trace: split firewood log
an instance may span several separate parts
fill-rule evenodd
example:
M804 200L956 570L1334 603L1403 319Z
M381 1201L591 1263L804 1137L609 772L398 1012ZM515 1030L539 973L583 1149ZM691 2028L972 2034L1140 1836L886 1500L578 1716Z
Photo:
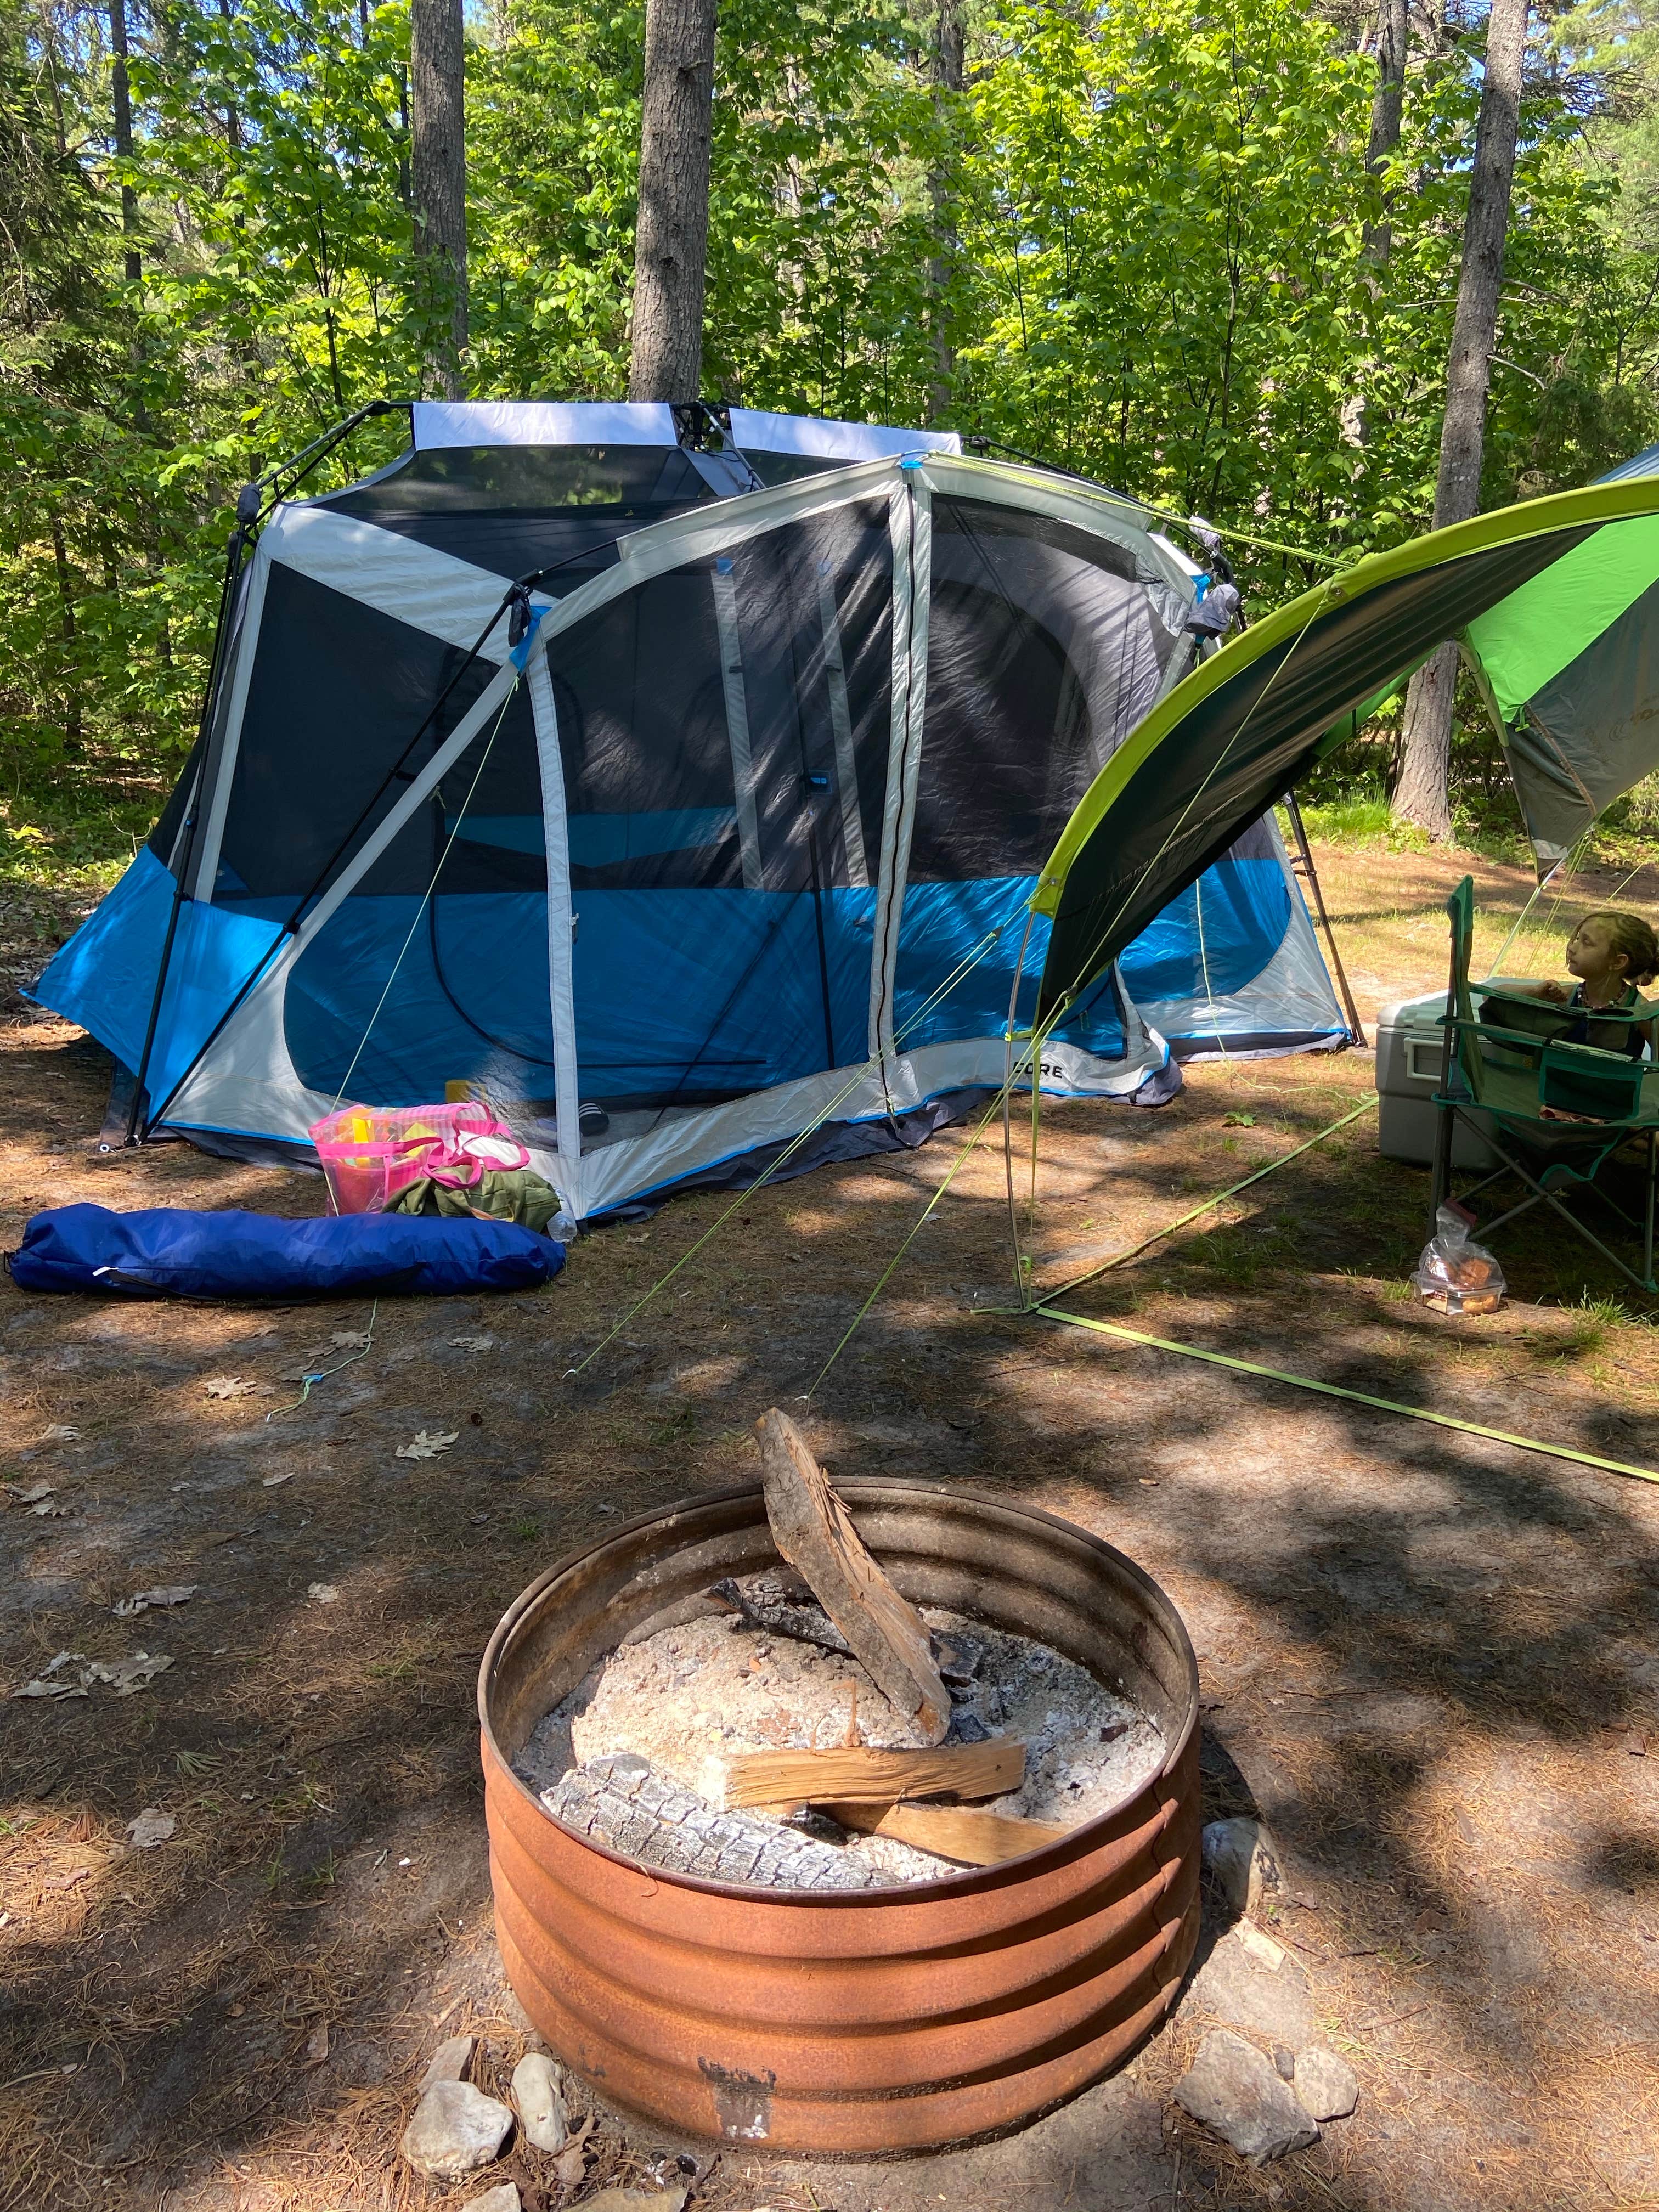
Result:
M1072 1831L1066 1826L1007 1815L978 1808L904 1802L886 1807L846 1802L834 1802L817 1807L846 1828L890 1837L935 1856L970 1865L993 1865L1063 1839Z
M801 1804L864 1803L887 1808L912 1798L939 1797L990 1798L1020 1787L1024 1773L1024 1744L1015 1738L991 1738L983 1742L917 1749L869 1747L798 1748L731 1753L709 1761L706 1791L728 1808Z
M757 1423L768 1516L778 1549L803 1577L877 1685L932 1746L939 1744L950 1728L951 1700L933 1659L927 1628L863 1545L848 1515L794 1424L774 1407Z

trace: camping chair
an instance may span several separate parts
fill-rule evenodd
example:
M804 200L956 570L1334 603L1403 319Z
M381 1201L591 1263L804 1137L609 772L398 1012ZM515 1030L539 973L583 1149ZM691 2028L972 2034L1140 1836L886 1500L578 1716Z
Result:
M1502 1164L1468 1189L1465 1200L1510 1173L1524 1183L1530 1195L1471 1232L1483 1239L1541 1202L1548 1206L1637 1287L1653 1292L1656 1183L1659 1176L1659 1064L1592 1045L1563 1042L1522 1023L1536 1023L1549 1003L1468 978L1474 921L1473 882L1467 875L1446 902L1451 927L1448 1006L1440 1085L1433 1102L1438 1111L1430 1233L1440 1206L1451 1194L1453 1133L1459 1119ZM1571 1183L1592 1189L1644 1243L1639 1275L1566 1207L1556 1193ZM1596 1182L1601 1170L1630 1137L1645 1140L1645 1188L1643 1220L1637 1222Z

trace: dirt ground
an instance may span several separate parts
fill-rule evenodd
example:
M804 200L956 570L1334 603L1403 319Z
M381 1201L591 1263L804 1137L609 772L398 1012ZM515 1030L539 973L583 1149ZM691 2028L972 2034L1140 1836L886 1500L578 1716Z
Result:
M574 1383L566 1374L714 1220L722 1201L698 1197L581 1241L558 1282L530 1297L382 1305L364 1356L301 1397L283 1374L368 1308L236 1311L0 1295L0 1473L51 1496L5 1511L0 1686L14 1691L63 1651L172 1661L145 1688L0 1705L0 2206L208 2212L380 2212L463 2203L501 2170L443 2192L397 2154L419 2070L442 2036L476 2031L484 2081L506 2080L525 2039L494 1948L472 1694L480 1650L513 1596L558 1553L624 1516L755 1473L753 1419L807 1389L967 1138L957 1131L910 1156L848 1165L759 1193ZM1310 2150L1254 2170L1180 2116L1168 2094L1202 2031L1192 2003L1118 2076L1010 2142L899 2166L763 2166L735 2146L696 2181L693 2212L1019 2212L1272 2205L1364 2212L1638 2206L1659 2201L1659 1488L1012 1313L1000 1142L975 1151L811 1401L811 1434L831 1468L939 1474L1068 1515L1127 1549L1182 1607L1201 1658L1208 1816L1257 1808L1279 1841L1290 1886L1273 1930L1306 1966L1325 2032L1359 2073L1361 2106ZM1511 1301L1495 1319L1447 1322L1413 1306L1403 1285L1424 1232L1425 1175L1380 1159L1369 1115L1067 1304L1157 1334L1659 1469L1659 1344L1646 1307L1583 1247L1544 1223L1502 1240ZM1073 1104L1045 1114L1034 1253L1038 1286L1060 1284L1326 1126L1371 1087L1368 1053L1199 1067L1164 1111ZM108 1064L79 1034L13 1001L0 1029L0 1245L39 1207L76 1200L318 1210L315 1180L214 1162L181 1146L98 1155ZM1321 855L1364 1014L1444 975L1443 900L1458 855ZM583 2187L660 2170L661 2136L604 2112ZM1521 872L1474 863L1489 957L1529 888ZM186 1603L118 1619L117 1601L158 1584L197 1585ZM126 1823L151 1806L177 1823L162 1847L125 1849ZM458 1434L437 1458L395 1456L421 1429ZM1659 915L1659 872L1620 896ZM537 2153L506 2169L527 2186L549 2179ZM210 1378L240 1378L267 1395L213 1395Z

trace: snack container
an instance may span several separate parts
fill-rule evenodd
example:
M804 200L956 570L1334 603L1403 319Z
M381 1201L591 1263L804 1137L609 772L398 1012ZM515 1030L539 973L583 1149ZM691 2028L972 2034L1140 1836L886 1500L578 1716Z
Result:
M1443 1206L1437 1210L1436 1234L1425 1247L1411 1280L1425 1304L1435 1310L1449 1313L1484 1314L1498 1310L1507 1286L1496 1256L1469 1237L1470 1222L1461 1209Z

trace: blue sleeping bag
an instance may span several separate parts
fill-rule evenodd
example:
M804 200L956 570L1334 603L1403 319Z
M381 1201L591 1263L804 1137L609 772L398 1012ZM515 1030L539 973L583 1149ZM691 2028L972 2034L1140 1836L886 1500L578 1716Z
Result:
M450 1294L537 1288L560 1272L566 1255L562 1244L510 1222L379 1213L295 1219L245 1212L156 1209L119 1213L88 1203L40 1212L27 1222L21 1248L4 1256L13 1282L24 1291L94 1291L203 1299L270 1300L403 1293Z

